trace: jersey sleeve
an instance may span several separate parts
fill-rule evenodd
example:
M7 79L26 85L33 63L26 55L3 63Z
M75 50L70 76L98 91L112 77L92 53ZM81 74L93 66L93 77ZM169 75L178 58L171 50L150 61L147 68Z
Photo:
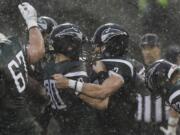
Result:
M118 70L118 74L122 75L126 84L128 82L134 77L134 73L133 68L134 67L128 66L125 67L121 66L119 72Z
M130 81L134 76L134 68L131 62L127 61L128 60L116 59L104 59L106 60L102 60L106 66L107 69L110 70L111 70L117 73L122 76L125 82L126 83Z
M175 86L171 89L169 89L170 93L167 97L168 102L172 108L176 109L174 110L180 113L180 85L177 85Z

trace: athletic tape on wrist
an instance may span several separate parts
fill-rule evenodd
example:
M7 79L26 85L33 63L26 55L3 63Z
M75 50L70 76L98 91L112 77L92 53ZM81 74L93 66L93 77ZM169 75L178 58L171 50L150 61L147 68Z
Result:
M38 25L36 21L32 20L33 21L28 21L27 24L28 29L29 29L33 27L37 27Z
M76 85L75 87L77 81L69 79L68 83L68 87L74 89L75 89Z
M79 81L77 81L76 91L78 92L82 92L83 83Z
M68 87L74 89L75 89L75 91L79 93L82 92L83 83L82 82L69 79L68 83Z

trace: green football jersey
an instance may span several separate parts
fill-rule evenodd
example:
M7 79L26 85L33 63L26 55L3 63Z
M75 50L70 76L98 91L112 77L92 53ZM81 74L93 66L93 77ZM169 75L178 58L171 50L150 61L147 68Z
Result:
M25 54L25 49L23 49L17 39L16 37L10 39L8 43L1 43L0 46L0 80L1 78L0 85L0 117L0 134L5 135L21 135L21 134L25 135L30 134L34 135L37 130L36 128L37 122L36 124L28 109L25 97L25 93L27 85L28 80L26 55Z

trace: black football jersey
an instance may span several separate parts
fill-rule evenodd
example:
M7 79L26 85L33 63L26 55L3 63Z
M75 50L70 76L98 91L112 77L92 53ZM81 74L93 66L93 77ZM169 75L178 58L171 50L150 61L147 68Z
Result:
M61 129L60 134L67 134L90 135L88 134L94 135L94 133L99 131L96 129L96 116L94 110L91 108L80 99L76 94L74 89L72 89L60 90L56 88L54 80L50 79L53 74L58 74L58 73L62 74L66 77L71 79L76 80L83 82L88 82L89 80L86 70L86 65L84 62L80 61L63 61L65 62L54 63L52 62L46 65L44 71L44 85L46 89L47 93L50 97L51 101L51 105L49 109L50 111L47 113L52 113L54 118L55 118ZM47 116L47 114L45 114L42 118Z
M123 77L125 82L128 83L131 79L132 77L133 79L134 73L134 68L132 64L132 63L129 62L129 61L121 59L102 59L101 61L104 63L108 71L111 70L119 74Z
M102 125L106 125L106 126L109 132L111 130L117 130L114 132L125 131L123 132L130 131L127 129L129 129L133 122L131 121L134 119L134 115L136 110L136 101L135 94L133 90L134 86L134 82L135 76L136 75L134 66L129 60L125 59L102 59L102 60L106 67L109 72L111 70L121 75L124 79L125 83L121 89L116 92L111 96L110 96L108 108L103 114L103 118L100 120L106 122Z
M175 111L179 112L180 114L180 80L178 80L174 86L170 86L172 87L168 89L168 93L166 99L168 103L171 107L175 109Z
M73 90L60 90L60 91L56 88L54 80L50 79L53 74L58 74L58 73L62 74L66 77L72 79L86 82L88 80L85 65L83 62L79 61L64 61L66 62L54 63L52 62L50 63L45 66L44 79L44 85L46 89L47 93L50 97L51 101L51 107L56 110L60 110L64 109L64 110L75 107L82 104L80 99L75 95L75 91Z

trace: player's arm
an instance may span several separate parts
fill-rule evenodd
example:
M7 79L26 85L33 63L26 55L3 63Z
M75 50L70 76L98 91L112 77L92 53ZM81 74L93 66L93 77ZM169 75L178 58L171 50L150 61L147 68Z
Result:
M40 31L37 27L37 14L35 9L29 3L25 2L18 6L21 13L23 17L26 22L29 32L29 45L27 47L27 53L28 59L30 64L36 63L38 60L42 58L45 52L44 43L44 41Z
M36 27L32 28L29 31L29 45L27 47L27 53L30 65L31 64L38 62L44 55L45 51L44 46L44 42L41 34L38 28Z
M95 66L93 67L96 73L103 73L101 79L102 80L104 80L102 84L101 85L97 84L88 83L84 83L77 81L65 78L63 75L57 74L53 75L53 77L56 82L56 87L59 88L71 88L76 90L76 91L93 98L104 99L110 96L120 88L123 86L124 82L124 80L122 76L118 74L111 72L111 74L109 78L108 75L105 74L109 74L105 71L104 64L101 62L97 62Z
M79 98L88 104L92 107L98 109L98 110L102 110L107 109L109 100L109 97L108 97L104 99L98 99L92 98L82 94L81 95L80 93Z
M110 96L115 92L120 89L123 84L124 84L124 80L118 77L119 76L112 75L112 76L107 78L101 85L97 84L87 83L82 84L83 86L82 85L82 90L81 90L77 88L77 91L79 91L84 94L91 97L100 99L104 99ZM71 82L71 80L69 80L68 83L69 85ZM79 85L78 83L77 85Z

